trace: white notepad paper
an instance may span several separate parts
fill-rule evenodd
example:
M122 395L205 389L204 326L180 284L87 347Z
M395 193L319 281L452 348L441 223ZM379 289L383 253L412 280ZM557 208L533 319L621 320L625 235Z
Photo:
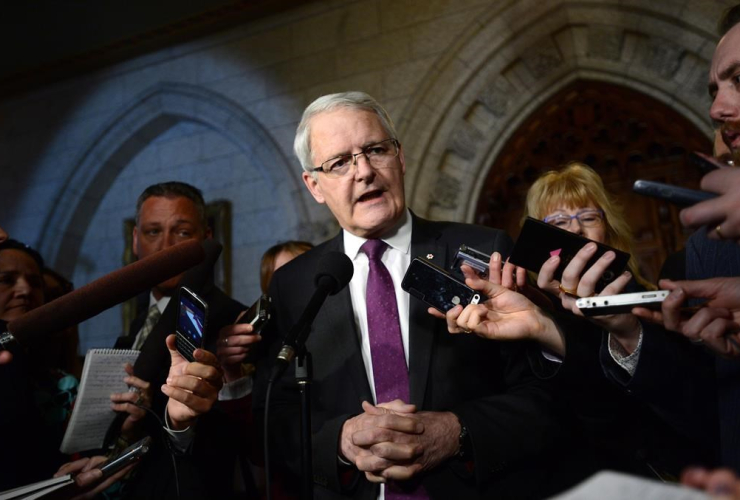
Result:
M71 417L60 448L61 452L67 454L101 448L108 429L117 414L111 408L110 394L128 391L128 387L123 380L126 375L124 368L126 362L134 364L139 354L139 350L105 349L90 349L86 355L81 381Z

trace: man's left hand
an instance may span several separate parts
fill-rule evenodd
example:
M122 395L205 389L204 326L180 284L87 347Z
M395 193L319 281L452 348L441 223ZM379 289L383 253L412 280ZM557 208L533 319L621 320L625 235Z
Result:
M169 397L167 412L175 430L182 430L192 425L198 416L209 411L217 400L219 391L223 384L223 377L218 360L214 354L202 349L198 349L194 351L195 362L188 362L177 351L175 345L176 339L175 335L168 335L166 343L171 355L171 367L166 383L161 389L163 393Z

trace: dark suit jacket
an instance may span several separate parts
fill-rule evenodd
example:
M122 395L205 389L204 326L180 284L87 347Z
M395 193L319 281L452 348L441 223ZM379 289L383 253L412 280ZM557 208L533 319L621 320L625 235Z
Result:
M537 454L549 435L549 393L529 368L522 346L518 343L498 343L467 335L449 335L445 322L429 316L425 303L411 298L409 317L409 361L410 401L423 411L453 411L467 427L473 446L473 471L466 471L455 458L427 473L423 478L424 488L434 498L474 498L498 494L502 497L527 498L529 487L537 484L536 478L521 475L523 462ZM379 488L355 472L353 481L343 481L337 454L342 426L347 419L362 412L361 401L373 401L361 353L359 337L353 314L349 289L345 288L336 295L329 297L314 321L307 347L313 356L314 380L312 395L314 490L317 498L375 498ZM254 396L255 415L259 416L264 404L267 372L266 365L273 359L281 339L298 318L314 289L313 280L317 262L326 252L343 250L342 233L337 237L300 256L276 272L269 291L274 305L273 320L263 333L263 343L271 349L266 362L259 366ZM511 239L499 230L455 223L433 222L413 217L411 257L433 255L433 262L448 269L457 247L463 243L483 251L498 251L507 256L511 247ZM269 417L273 456L297 475L300 469L299 410L294 374L291 368L273 388Z
M681 335L646 324L638 366L632 378L611 359L605 344L601 351L602 365L607 376L636 397L646 402L670 425L695 443L701 443L711 457L706 465L710 466L720 464L740 471L740 428L737 424L740 419L740 363L721 359L699 346L693 345ZM715 277L740 275L740 247L732 241L719 241L706 238L706 229L700 229L689 238L686 248L685 279L695 280Z
M201 416L197 424L192 453L178 458L178 476L182 498L200 499L205 498L227 498L233 492L233 471L238 447L246 445L234 437L245 435L234 427L238 424L217 405L210 412ZM153 389L153 411L163 419L167 398L159 388L164 383L169 372L170 356L165 344L165 338L174 331L177 308L177 297L173 297L159 321L144 343L134 368L136 375L150 382ZM161 441L161 427L159 421L148 415L149 434L160 441L138 468L137 475L129 486L129 498L177 498L172 460L166 448ZM233 323L240 312L246 308L209 282L197 292L209 306L207 330L204 340L204 348L215 353L218 334L222 327ZM146 311L132 322L128 336L119 338L116 344L116 348L127 348L131 346L146 317Z

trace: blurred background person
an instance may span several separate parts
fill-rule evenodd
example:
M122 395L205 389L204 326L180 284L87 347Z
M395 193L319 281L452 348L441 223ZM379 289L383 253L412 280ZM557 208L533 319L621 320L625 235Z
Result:
M0 456L0 466L4 472L0 476L0 491L50 477L60 464L59 441L54 442L54 433L44 424L44 417L37 407L35 400L35 383L33 375L36 371L35 359L17 345L12 348L13 362L0 366L0 393L3 403L0 413L0 427L11 430L3 435L3 452ZM42 274L43 260L39 253L17 240L6 239L0 243L0 320L8 322L19 318L29 311L44 304L44 291ZM42 343L52 343L51 338L45 338Z
M217 353L224 371L225 389L231 386L238 386L240 380L250 380L255 369L253 361L256 355L253 346L261 340L261 335L253 333L252 325L245 324L235 324L224 328L220 332L221 339ZM240 447L239 461L243 471L242 476L246 477L248 463L253 465L253 475L258 488L263 494L265 484L262 448L256 437L251 408L251 383L248 388L243 388L230 394L231 401L222 400L220 404L226 407L236 421L241 423L240 427L244 432L241 438L246 444ZM268 249L262 256L260 268L260 285L263 294L267 292L270 282L275 271L301 254L314 247L310 242L293 240L276 244ZM272 496L277 499L290 498L282 484L284 478L279 475L272 478ZM223 397L226 390L222 390Z
M304 241L293 240L277 244L269 248L262 256L260 270L260 285L263 293L267 293L272 276L275 271L298 256L314 247L312 244Z

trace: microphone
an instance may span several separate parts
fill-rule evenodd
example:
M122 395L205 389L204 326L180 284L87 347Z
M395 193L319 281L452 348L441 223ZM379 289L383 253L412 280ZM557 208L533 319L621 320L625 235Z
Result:
M316 289L300 317L284 339L282 347L273 366L269 382L273 382L279 378L286 369L297 353L302 350L309 334L311 325L327 297L335 294L342 290L351 280L354 270L352 262L343 252L328 252L320 258L314 280Z
M74 291L39 307L8 323L7 328L0 330L0 351L6 348L15 341L25 344L46 333L59 331L88 319L111 307L127 300L181 273L203 261L205 252L200 241L188 240L147 257L106 275Z

